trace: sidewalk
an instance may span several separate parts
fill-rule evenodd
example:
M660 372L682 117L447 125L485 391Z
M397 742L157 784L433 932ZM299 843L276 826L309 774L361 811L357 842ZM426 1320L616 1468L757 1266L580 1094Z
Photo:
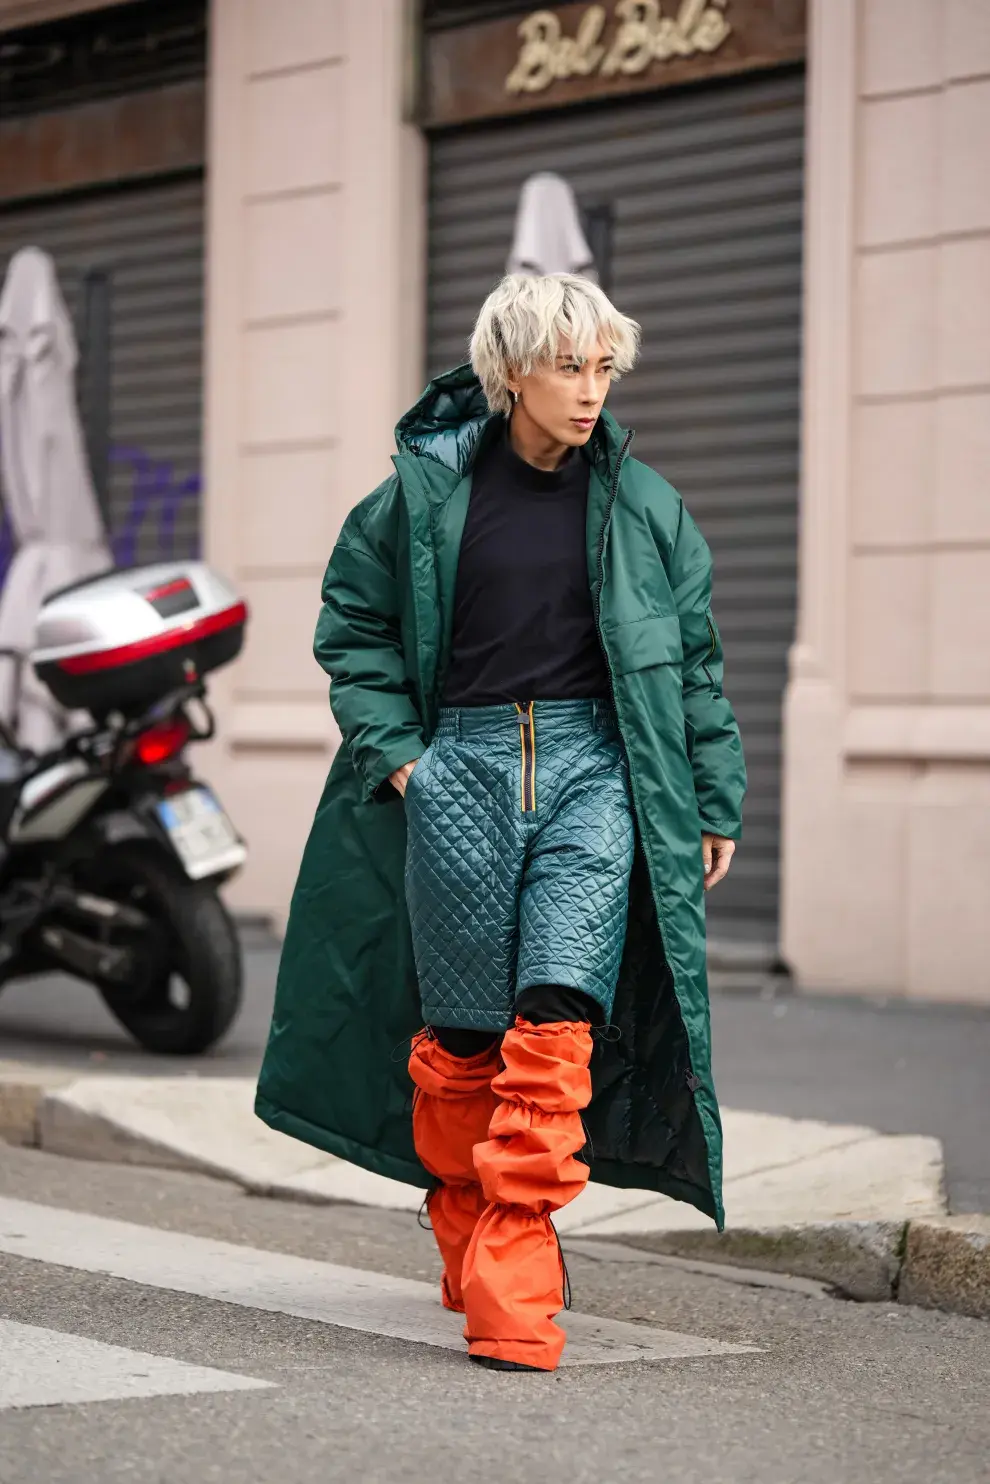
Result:
M877 1300L899 1297L990 1318L990 1219L947 1216L941 1144L931 1137L882 1134L868 1127L724 1109L726 1232L720 1237L707 1219L687 1205L643 1192L594 1185L556 1221L560 1231L572 1241L611 1239L657 1252L775 1270L824 1281L855 1298ZM64 1156L194 1170L233 1181L252 1194L322 1203L342 1202L413 1211L421 1205L423 1191L367 1172L270 1130L253 1116L254 1078L75 1075L70 1070L0 1063L0 1136Z

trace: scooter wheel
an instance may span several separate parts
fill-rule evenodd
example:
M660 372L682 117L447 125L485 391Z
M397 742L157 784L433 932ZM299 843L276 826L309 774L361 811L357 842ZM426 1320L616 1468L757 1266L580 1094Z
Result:
M151 921L147 940L134 942L135 977L129 984L97 983L98 990L114 1016L145 1050L164 1055L195 1055L207 1051L228 1031L240 1009L242 995L242 957L234 926L214 887L207 882L191 882L173 863L146 849L122 846L107 852L89 865L86 876L92 890L140 909Z

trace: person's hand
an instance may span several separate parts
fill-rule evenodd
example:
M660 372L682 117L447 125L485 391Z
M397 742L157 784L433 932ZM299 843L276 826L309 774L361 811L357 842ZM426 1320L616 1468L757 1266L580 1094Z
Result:
M404 797L409 779L419 760L415 759L399 768L389 775L389 781L399 794Z
M703 858L705 874L704 888L707 892L727 875L736 846L734 841L717 835L706 833L702 835Z

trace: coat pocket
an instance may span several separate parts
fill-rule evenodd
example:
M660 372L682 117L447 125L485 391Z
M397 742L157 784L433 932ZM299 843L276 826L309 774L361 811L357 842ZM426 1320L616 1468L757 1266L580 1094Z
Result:
M676 615L652 617L619 625L605 630L605 639L615 672L625 674L661 664L682 663L683 653L680 623Z

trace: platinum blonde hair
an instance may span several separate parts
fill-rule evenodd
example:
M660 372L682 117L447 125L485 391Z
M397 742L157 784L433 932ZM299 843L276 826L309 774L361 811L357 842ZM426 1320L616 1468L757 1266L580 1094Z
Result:
M562 275L507 275L489 295L479 313L470 342L471 363L493 412L507 414L513 402L506 383L510 374L529 375L538 363L554 363L562 340L569 340L577 356L588 356L600 340L607 344L613 353L615 378L633 368L639 350L640 326L618 311L598 285L582 276Z

